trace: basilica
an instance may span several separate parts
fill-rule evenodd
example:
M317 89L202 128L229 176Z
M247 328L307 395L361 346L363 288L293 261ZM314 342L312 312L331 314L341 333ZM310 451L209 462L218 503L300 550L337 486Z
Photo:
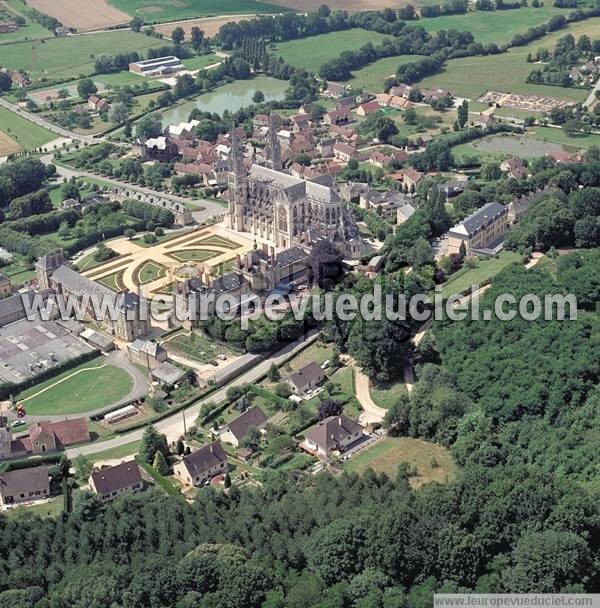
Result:
M229 195L229 228L241 232L248 232L261 239L270 241L278 248L289 248L297 245L310 248L317 240L324 239L334 243L346 258L357 258L365 253L365 246L348 206L340 197L330 175L322 175L309 180L296 177L283 170L275 121L270 118L265 165L253 163L248 171L244 165L244 158L238 135L233 131L231 137L228 183Z

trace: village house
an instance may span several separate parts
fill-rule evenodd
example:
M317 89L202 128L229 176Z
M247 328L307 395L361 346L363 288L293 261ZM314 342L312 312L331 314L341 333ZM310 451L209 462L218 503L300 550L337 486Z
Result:
M505 159L500 165L501 170L506 173L511 177L518 179L526 175L526 169L522 160L518 158L513 156Z
M220 433L220 439L237 447L239 446L246 435L247 435L250 428L255 428L260 429L264 427L268 419L259 406L253 406L247 410L238 417L229 423Z
M11 282L9 278L3 274L0 274L0 299L10 295L12 292L12 286Z
M496 120L492 114L479 113L478 117L475 119L474 124L475 127L479 127L485 130L492 128L496 124Z
M110 501L125 493L134 493L143 489L143 481L139 467L135 460L130 460L111 467L106 467L92 473L89 478L89 483L90 489L98 495L104 503Z
M15 31L19 28L14 20L3 20L1 21L0 22L0 34L5 33L10 33Z
M172 387L184 378L186 371L178 367L167 361L164 361L160 363L150 371L150 376L153 381L157 382L162 386L169 388Z
M22 73L15 71L11 71L13 72L9 72L11 79L13 85L18 88L24 88L31 85L31 81L29 77L25 74L20 74Z
M333 147L334 157L337 159L347 163L356 156L356 148L349 144L342 142L337 142Z
M405 222L413 215L416 210L410 203L407 203L396 209L396 223L399 225Z
M379 111L380 107L378 101L370 101L365 103L364 103L359 106L356 111L357 116L364 117Z
M55 422L36 422L34 426L30 428L29 439L31 453L36 454L60 450L70 446L90 441L90 437L86 419L82 417Z
M431 88L433 89L426 88L422 88L421 93L425 102L430 103L433 101L436 101L443 97L453 97L452 93L447 90L439 88Z
M582 156L575 154L571 154L562 150L555 150L550 152L546 152L545 156L553 159L557 164L578 163L582 163Z
M296 133L309 129L310 125L309 118L307 114L300 113L292 117L292 130Z
M149 340L144 340L139 338L127 345L127 351L129 360L134 364L141 365L149 370L156 367L167 359L167 351L164 347L157 343Z
M305 450L322 458L327 458L335 451L342 453L355 443L359 441L363 436L364 427L342 414L337 416L331 416L323 420L306 433L304 441L299 445Z
M333 110L325 114L323 119L323 123L327 125L337 125L337 126L346 124L351 121L352 118L350 109L345 108Z
M50 492L48 468L44 466L27 468L14 470L0 474L0 505L13 505L46 499L50 497Z
M92 109L100 112L109 111L110 105L106 100L101 98L96 95L91 95L88 100L88 106Z
M360 195L359 204L361 208L374 211L389 219L395 218L397 209L406 205L410 199L407 194L393 190L388 190L383 192L374 190L370 190Z
M173 466L174 476L186 486L198 486L208 481L213 477L217 475L226 473L228 468L228 458L220 441L215 441L185 456L177 463Z
M423 178L423 174L415 169L410 167L401 173L401 180L402 184L412 190L414 190L418 185Z
M546 187L535 191L529 192L514 198L507 206L508 210L507 219L510 225L519 221L528 210L531 204L547 193Z
M490 202L477 210L448 231L448 244L447 248L448 254L460 254L461 244L465 246L467 255L478 252L483 253L492 252L499 247L508 228L508 210L506 206L496 202Z
M319 154L324 158L332 157L334 155L333 148L336 142L335 138L322 138L318 143L316 147Z
M442 191L445 195L447 200L456 196L464 192L467 186L467 180L452 180L443 185Z
M193 141L195 138L195 130L199 123L199 120L192 120L188 122L181 122L177 125L169 125L167 132L169 137L174 141Z
M171 162L173 160L178 156L178 150L177 145L165 136L158 136L160 137L150 138L140 144L141 155L144 161L148 161L152 160L165 163Z
M391 87L388 93L393 96L400 96L398 97L408 98L412 88L411 86L404 83L399 84Z
M325 372L316 362L310 362L304 367L290 375L288 379L293 393L300 396L306 394L307 392L316 388L325 380Z
M324 90L322 94L323 97L334 99L338 99L344 97L348 89L348 85L343 83L327 82Z
M373 165L382 168L384 168L391 164L392 160L392 156L385 154L379 150L375 150L370 153L368 162Z

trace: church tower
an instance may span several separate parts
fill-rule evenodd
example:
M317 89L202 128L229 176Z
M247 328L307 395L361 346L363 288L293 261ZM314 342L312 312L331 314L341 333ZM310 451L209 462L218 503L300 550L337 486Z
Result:
M277 135L278 123L275 115L271 114L269 116L268 137L266 149L266 157L267 159L266 166L277 171L282 171L281 148Z
M245 199L246 179L246 173L243 162L244 158L240 143L239 137L235 130L235 125L232 125L230 143L229 162L228 185L229 213L229 227L234 230L239 231L244 231L243 212L243 207Z

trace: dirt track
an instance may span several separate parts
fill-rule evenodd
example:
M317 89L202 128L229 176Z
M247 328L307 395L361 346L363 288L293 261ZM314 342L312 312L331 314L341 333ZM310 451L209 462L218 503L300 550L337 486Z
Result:
M403 7L410 3L416 6L420 5L418 1L400 0L332 0L325 3L333 10L344 10L351 12L373 10L380 10L388 7L395 9ZM276 0L276 4L290 8L299 12L304 11L315 11L323 4L322 0Z
M90 31L129 22L132 17L109 5L106 0L27 0L27 4L33 8L56 18L66 26L75 28L79 31Z

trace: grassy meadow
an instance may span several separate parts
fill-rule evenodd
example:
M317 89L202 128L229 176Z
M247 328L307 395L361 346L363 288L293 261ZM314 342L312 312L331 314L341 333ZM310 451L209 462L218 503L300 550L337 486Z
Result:
M34 124L10 111L0 106L0 156L4 155L24 149L31 149L40 147L52 140L57 138L57 135L44 128ZM19 149L10 149L2 147L8 145L9 140L18 145ZM3 138L1 134L5 134L8 138Z
M33 80L76 78L94 73L95 58L100 54L123 52L123 53L137 51L144 55L148 48L164 45L165 41L129 31L118 30L110 32L23 42L2 46L1 57L2 66L15 70L24 69Z
M302 67L317 72L319 67L324 63L339 56L344 50L357 50L369 42L376 45L387 36L374 32L356 28L354 29L346 30L313 36L306 38L288 41L277 44L273 52L283 57L286 62L297 67Z
M484 44L495 43L499 45L509 43L516 34L524 32L531 27L537 26L548 21L551 17L557 14L568 14L571 9L561 9L550 6L545 6L537 9L529 7L500 11L476 11L470 12L465 15L450 15L433 18L423 18L418 21L418 25L431 32L443 29L454 29L460 31L468 31L472 33L476 41Z
M381 59L370 64L354 72L353 77L348 83L355 88L361 88L373 93L382 92L384 83L387 77L394 76L397 68L401 65L419 60L424 56L418 55L404 55Z

